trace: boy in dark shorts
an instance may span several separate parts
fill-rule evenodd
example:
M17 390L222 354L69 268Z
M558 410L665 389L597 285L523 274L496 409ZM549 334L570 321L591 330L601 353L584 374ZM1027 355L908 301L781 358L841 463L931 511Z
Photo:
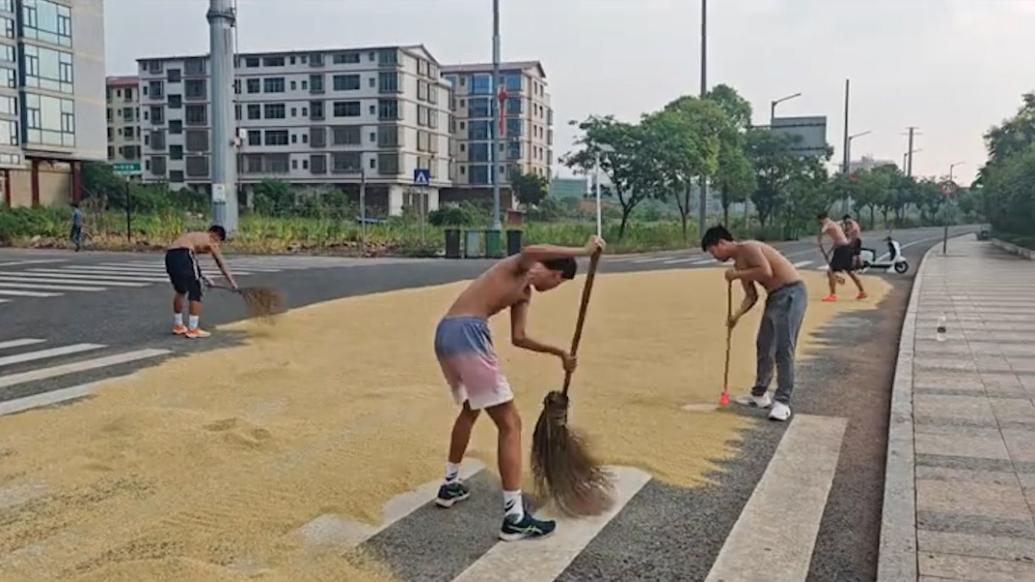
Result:
M574 370L577 361L566 350L539 342L527 336L525 331L528 311L533 291L545 292L574 277L577 267L574 257L591 255L604 247L604 240L593 236L583 249L539 245L526 247L520 254L501 260L478 278L459 296L437 327L434 342L436 355L455 402L462 408L453 426L444 482L439 490L436 503L447 508L469 497L469 489L459 480L460 464L466 451L474 424L481 410L485 410L498 428L498 462L503 491L504 518L498 538L506 541L543 537L553 532L556 522L536 519L525 511L520 488L521 476L521 421L509 384L499 368L487 320L504 309L511 309L511 342L518 347L558 357L566 371Z
M829 263L828 278L830 294L823 298L823 302L833 302L838 300L836 289L839 273L845 273L851 278L858 290L857 300L862 300L867 298L862 282L854 272L854 254L848 239L840 225L829 218L828 214L824 212L817 216L821 226L821 231L817 237L817 241L822 253L827 256L823 246L823 235L829 236L833 244L832 254L828 257Z
M202 273L196 255L201 254L211 254L218 267L233 289L238 288L234 279L220 253L219 244L225 240L226 232L222 226L214 225L206 232L190 232L182 235L168 247L165 257L166 269L175 291L173 303L174 313L174 322L173 333L191 339L208 338L211 334L199 328L199 321L202 309L202 283L212 284ZM183 311L185 298L190 300L188 326L183 324Z

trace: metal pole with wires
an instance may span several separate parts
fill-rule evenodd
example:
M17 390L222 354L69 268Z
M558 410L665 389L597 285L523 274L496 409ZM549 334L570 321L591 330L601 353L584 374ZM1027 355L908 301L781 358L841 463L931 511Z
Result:
M500 127L502 123L502 113L498 98L499 94L501 46L500 41L500 21L499 0L493 0L493 81L491 85L494 97L490 100L493 105L492 153L489 158L492 163L490 171L493 181L493 214L492 229L498 233L502 230L501 218L500 183L501 178L499 170Z
M705 99L707 92L707 0L701 0L701 59L700 98ZM703 174L700 178L700 193L698 218L699 236L703 235L705 228L707 210L708 192L708 177Z

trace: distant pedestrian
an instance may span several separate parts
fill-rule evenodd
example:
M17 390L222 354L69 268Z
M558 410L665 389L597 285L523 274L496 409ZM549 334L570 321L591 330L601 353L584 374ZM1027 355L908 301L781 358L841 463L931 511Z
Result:
M817 216L821 226L821 230L817 237L817 240L820 250L829 262L828 276L829 290L829 295L823 298L823 302L833 302L838 300L836 287L838 283L839 273L845 273L850 277L858 289L857 299L862 300L867 298L862 282L854 272L854 264L852 247L842 227L836 222L830 219L825 211ZM832 241L832 250L829 256L823 246L823 238L826 234Z
M72 202L71 206L73 209L72 213L70 238L75 247L75 251L78 252L81 250L82 242L82 215L77 202Z
M842 227L851 247L853 255L853 265L856 270L862 268L861 253L862 248L861 233L861 228L858 222L852 218L849 214L844 214L842 221Z
M707 231L702 240L702 250L711 254L715 259L723 262L733 259L735 265L724 273L728 282L739 280L745 293L745 300L726 324L732 328L758 301L757 285L761 285L768 293L756 341L757 355L756 380L751 392L734 399L740 405L770 409L769 418L776 421L787 421L791 415L790 403L795 381L794 362L797 339L803 320L807 304L807 290L796 269L790 261L772 246L753 240L735 241L726 228L716 225ZM773 378L774 364L777 372L777 388L773 396L769 397L768 388Z

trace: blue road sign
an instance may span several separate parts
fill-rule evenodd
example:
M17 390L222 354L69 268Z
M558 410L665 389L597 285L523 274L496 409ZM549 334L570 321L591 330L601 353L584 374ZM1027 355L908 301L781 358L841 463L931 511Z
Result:
M415 169L414 171L413 178L414 184L420 186L429 186L431 179L430 170L426 169Z

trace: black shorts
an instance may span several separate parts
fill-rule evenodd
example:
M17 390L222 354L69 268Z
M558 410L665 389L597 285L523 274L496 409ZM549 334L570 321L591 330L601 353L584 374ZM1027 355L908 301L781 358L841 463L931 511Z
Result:
M853 270L854 264L853 245L843 245L834 248L829 266L831 271L836 272L848 272Z
M852 251L854 256L860 256L862 248L862 243L861 239L856 238L851 244Z
M202 301L202 289L200 268L191 250L184 248L167 250L165 257L166 269L173 287L178 294L187 294L190 301Z

